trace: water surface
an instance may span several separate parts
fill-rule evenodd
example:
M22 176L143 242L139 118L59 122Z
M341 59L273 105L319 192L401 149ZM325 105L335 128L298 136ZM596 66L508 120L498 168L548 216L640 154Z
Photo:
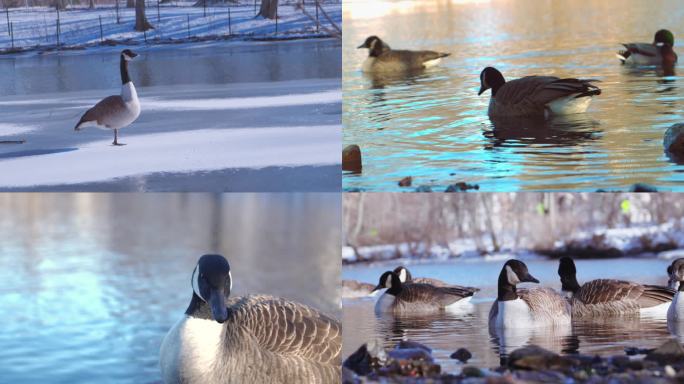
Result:
M166 332L183 314L191 298L190 276L198 258L201 254L217 252L227 257L231 264L234 294L263 293L286 297L318 308L335 316L340 314L337 282L339 278L339 195L333 194L128 194L0 194L0 282L0 308L3 330L0 334L0 368L3 383L149 383L161 381L158 365L159 347Z
M396 184L403 176L413 176L415 185L429 185L438 191L458 181L476 183L485 191L626 189L637 181L668 190L684 190L683 167L670 161L663 151L663 134L670 125L683 121L681 65L669 76L653 67L631 69L620 65L615 55L622 42L651 41L656 30L668 27L679 40L684 36L684 10L678 0L643 1L639 0L573 1L500 0L486 1L436 0L377 1L369 8L365 1L356 0L344 3L343 81L344 93L343 106L344 144L357 144L362 148L364 159L363 174L344 174L343 188L394 191L402 189ZM486 114L491 92L478 96L480 71L487 66L497 67L508 80L534 74L599 79L603 94L595 98L587 113L548 121L513 120L491 121ZM356 49L368 35L378 35L394 48L439 50L453 54L440 66L411 76L368 77L359 70L368 50Z
M463 307L461 311L445 312L429 315L375 316L373 298L343 299L343 356L347 356L368 340L379 339L388 349L404 338L423 343L433 349L433 354L446 372L459 372L462 365L448 356L462 346L472 352L473 356L469 363L484 367L496 367L513 349L530 344L535 344L559 353L568 354L581 353L606 355L623 354L626 346L657 347L670 337L665 318L626 318L576 322L566 329L535 329L502 335L490 334L487 321L490 308L496 297L496 283L503 261L470 260L451 262L430 262L408 266L414 277L428 276L463 285L481 288L472 300L472 305ZM654 284L667 284L666 271L669 261L654 259L627 258L607 260L576 260L579 284L596 278L609 277ZM525 260L531 273L541 281L541 285L561 289L557 273L558 261L546 260ZM353 279L376 284L381 273L397 265L393 263L343 267L342 273L343 279Z

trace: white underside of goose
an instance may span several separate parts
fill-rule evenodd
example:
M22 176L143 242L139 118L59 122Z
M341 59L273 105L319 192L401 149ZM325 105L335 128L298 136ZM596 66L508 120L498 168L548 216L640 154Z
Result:
M106 115L102 116L96 120L88 121L81 124L78 128L94 127L102 129L120 129L128 126L134 122L139 117L141 110L139 99L133 82L128 82L122 86L121 95L121 99L124 103L124 107L110 110Z
M591 102L591 97L586 96L584 97L576 98L577 94L576 94L561 98L560 98L546 104L545 113L547 117L550 115L564 115L582 113L586 112Z
M452 304L445 307L445 310L453 314L464 313L469 313L474 310L474 306L471 302L472 297L466 297Z
M198 383L214 383L212 376L212 367L215 363L220 350L220 344L223 328L222 324L212 320L206 320L185 316L177 322L165 337L161 345L160 358L162 377L166 384L172 384L185 382Z
M671 304L671 302L667 302L652 307L646 308L640 308L640 316L655 317L665 317L667 314Z
M668 322L684 322L684 295L682 295L680 291L677 291L672 301L669 305L667 312L667 316Z
M423 63L423 66L426 68L430 68L436 66L440 64L442 60L441 58L437 58L437 59L427 61Z
M525 328L534 326L534 320L528 305L524 300L519 298L514 300L497 301L498 309L497 316L494 320L494 326L497 328Z

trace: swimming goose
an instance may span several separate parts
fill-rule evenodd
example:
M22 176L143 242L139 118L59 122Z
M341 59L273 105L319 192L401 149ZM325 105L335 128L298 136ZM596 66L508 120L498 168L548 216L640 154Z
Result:
M118 142L118 130L127 126L134 122L140 114L141 108L135 87L129 76L128 69L128 62L139 56L127 48L121 52L120 59L120 69L122 85L121 94L109 96L103 99L84 113L74 130L78 131L86 127L92 126L104 129L114 129L114 140L112 144L116 146L126 145Z
M160 363L164 383L185 384L201 383L210 384L241 383L325 383L338 381L341 374L341 326L339 322L305 305L271 296L257 295L229 298L232 285L230 267L227 260L222 255L204 255L199 260L192 274L191 283L193 294L185 315L172 327L161 344Z
M469 287L465 287L457 285L447 283L441 280L433 278L413 278L411 273L406 267L402 266L398 266L392 271L398 275L402 283L408 283L429 284L438 287L448 287L461 289L467 292L468 290L474 294L480 290L479 288Z
M568 294L573 317L600 317L608 315L626 315L649 314L653 315L664 314L672 301L675 292L670 288L651 285L644 285L632 282L612 279L599 279L590 281L580 286L576 278L576 268L573 260L569 257L564 257L560 259L558 271L562 286L562 290Z
M684 257L671 262L673 263L668 267L669 281L671 286L677 286L677 290L673 299L668 309L667 316L668 322L679 322L684 321L684 294L681 293L684 291L684 272Z
M492 67L486 67L480 74L481 87L477 95L479 95L491 88L491 96L488 111L489 116L540 116L563 115L586 112L593 96L601 94L601 90L591 83L599 80L585 80L573 78L562 79L554 76L529 76L507 82L500 71Z
M677 56L673 49L674 43L674 36L669 30L661 29L655 34L653 43L628 43L623 45L626 49L617 53L617 57L621 60L622 64L647 65L659 65L665 67L672 67L677 61Z
M549 288L517 289L517 285L524 282L539 283L539 281L530 274L525 263L512 259L505 262L498 279L498 295L490 310L489 317L489 326L494 329L521 328L549 325L565 325L570 324L570 309L566 300L554 290Z
M381 276L379 282L373 291L381 289L387 288L376 302L375 310L377 314L389 313L432 312L439 311L450 305L471 297L474 293L462 289L447 287L437 287L428 284L406 283L402 283L398 275L391 271L386 271Z
M679 281L678 277L674 274L676 265L679 265L684 262L684 258L678 258L673 261L667 268L668 280L668 288L675 290L679 290Z
M377 36L371 36L366 39L364 43L357 47L358 49L365 48L369 49L369 56L364 62L362 68L363 72L390 72L416 70L428 68L438 65L441 61L441 59L451 54L432 51L424 51L394 50Z

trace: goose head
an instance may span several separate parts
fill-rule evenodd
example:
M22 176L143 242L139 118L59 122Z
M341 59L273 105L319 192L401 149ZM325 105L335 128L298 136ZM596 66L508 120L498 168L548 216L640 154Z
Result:
M496 94L500 87L504 85L506 81L501 72L496 69L492 67L487 67L483 69L480 75L481 86L479 91L478 96L485 92L486 90L491 89L492 91L492 97L496 96Z
M126 61L130 61L137 57L138 55L139 54L135 53L129 49L126 49L121 52L121 58Z
M226 300L229 296L232 288L232 280L229 263L222 255L209 254L201 256L192 274L192 278L191 282L194 295L203 302L208 304L212 318L219 323L225 322L228 317L228 313L226 305Z
M684 258L680 258L673 261L667 269L668 277L668 287L672 289L678 289L682 287L682 283L684 280Z
M525 263L518 260L512 259L507 261L504 265L500 274L499 281L508 284L508 285L515 286L520 283L528 282L533 283L539 283L539 280L533 277L529 272L527 267Z
M559 261L558 274L560 278L562 286L562 291L569 293L575 293L580 288L579 284L576 279L576 267L574 262L572 258L568 257L562 257Z
M412 281L412 276L410 272L407 268L403 266L398 266L400 267L395 268L393 272L398 275L401 282L403 283Z
M371 292L386 288L387 289L386 293L395 294L401 291L402 285L399 275L392 271L385 271L381 276L378 285Z
M380 55L384 51L391 48L377 36L370 36L364 41L365 42L356 48L359 49L365 48L369 49L369 56L375 57Z
M654 41L653 44L657 46L660 46L667 45L673 48L674 44L674 38L673 33L666 29L662 29L658 31L657 31L654 37Z

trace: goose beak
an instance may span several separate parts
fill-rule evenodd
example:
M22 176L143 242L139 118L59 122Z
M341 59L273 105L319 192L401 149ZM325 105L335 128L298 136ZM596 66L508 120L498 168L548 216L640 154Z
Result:
M379 290L383 289L384 287L380 285L377 285L371 292L371 293L376 291Z
M487 88L483 87L481 87L478 93L478 97L479 96L487 90Z
M362 44L356 48L359 49L366 48L365 44L366 43Z
M521 282L540 283L540 281L532 276L532 275L528 273L528 274L521 279Z
M228 316L228 313L223 294L220 290L216 289L212 289L210 295L209 302L213 318L219 323L222 323L226 321Z

